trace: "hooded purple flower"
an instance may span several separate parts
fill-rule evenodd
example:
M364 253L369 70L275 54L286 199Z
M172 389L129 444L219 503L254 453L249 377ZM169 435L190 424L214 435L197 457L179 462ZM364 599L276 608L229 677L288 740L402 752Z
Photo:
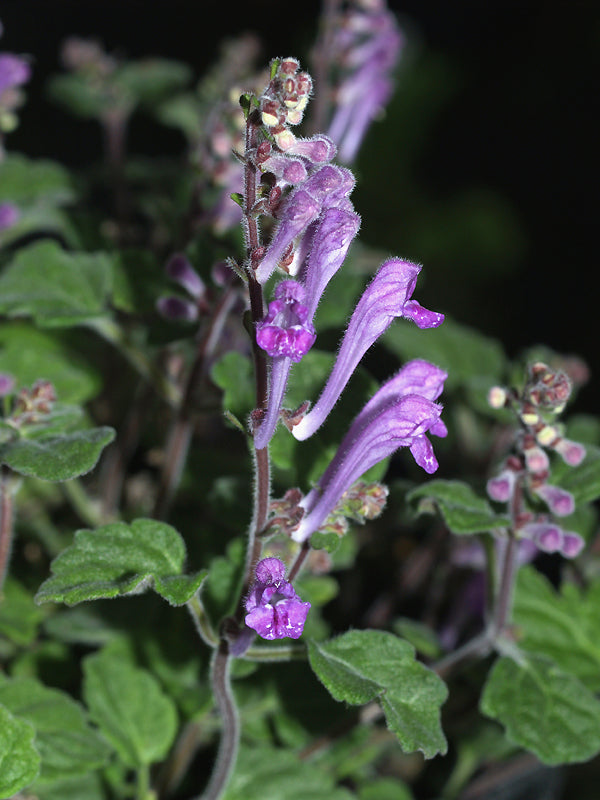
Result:
M323 424L363 355L389 326L394 318L402 316L413 320L421 328L438 327L443 321L445 315L424 309L417 301L411 299L421 266L399 259L391 259L384 262L358 302L345 334L334 366L320 397L311 410L293 430L294 436L301 441L309 437Z
M264 639L271 640L289 637L297 639L301 636L311 603L301 601L290 582L285 579L285 565L278 558L270 557L264 559L257 564L255 572L256 579L245 601L246 614L245 621L246 625L254 630Z
M305 293L304 289L298 282L288 280L280 283L276 288L274 293L275 299L270 303L267 315L256 326L256 337L258 345L271 357L286 357L297 363L312 346L316 337L314 327L308 317L308 308L302 303Z
M402 371L382 387L356 417L334 457L315 488L311 490L301 503L306 513L291 538L299 542L304 541L322 525L344 494L362 474L401 447L409 447L417 459L418 464L431 473L438 467L430 447L424 445L425 434L430 431L439 435L445 435L445 427L440 419L442 406L419 394L403 394L413 388L410 376L414 361L409 367L408 373L403 375ZM431 370L432 381L424 391L432 396L439 394L446 374L432 365L428 365ZM428 362L417 362L420 370Z

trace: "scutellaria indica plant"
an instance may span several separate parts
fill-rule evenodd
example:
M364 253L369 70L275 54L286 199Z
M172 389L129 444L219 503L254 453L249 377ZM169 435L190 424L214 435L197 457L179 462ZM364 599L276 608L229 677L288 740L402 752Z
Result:
M192 92L189 67L162 59L127 60L90 41L72 38L63 47L64 71L50 82L50 96L77 116L96 120L105 133L104 166L74 177L58 163L3 151L0 166L0 581L0 796L43 800L320 798L457 797L492 766L533 753L536 768L587 761L600 753L600 652L597 647L599 594L595 502L600 493L600 428L592 417L568 417L567 404L588 378L586 365L539 348L511 364L497 343L419 302L427 268L405 257L376 253L359 238L362 210L352 199L358 175L350 167L390 100L407 38L382 0L325 3L310 74L296 57L275 57L261 69L254 37L226 42L218 62ZM126 152L126 130L133 115L146 113L184 133L186 156L157 170ZM0 56L0 127L9 144L33 60L4 52ZM372 367L383 352L387 375Z

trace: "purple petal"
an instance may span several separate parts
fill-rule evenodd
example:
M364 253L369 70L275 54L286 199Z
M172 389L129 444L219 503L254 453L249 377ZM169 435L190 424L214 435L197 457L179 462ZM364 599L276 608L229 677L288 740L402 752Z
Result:
M205 284L195 270L184 254L175 254L169 260L166 266L166 271L169 277L185 289L190 295L196 299L203 297L205 293Z
M574 512L575 502L572 493L557 487L546 484L543 485L535 489L535 493L547 503L552 512L558 516L567 516Z
M272 584L285 579L286 569L285 564L279 559L275 557L268 557L258 562L255 571L256 580L265 584Z

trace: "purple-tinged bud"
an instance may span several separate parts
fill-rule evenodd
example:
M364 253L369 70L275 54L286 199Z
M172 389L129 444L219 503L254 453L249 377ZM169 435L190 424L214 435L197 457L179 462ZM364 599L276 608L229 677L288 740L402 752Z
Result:
M245 601L246 616L245 621L246 625L254 630L264 639L271 640L289 637L297 639L301 636L308 612L311 606L310 602L302 602L291 583L285 580L285 565L279 559L272 557L264 559L256 565L256 579Z
M410 300L421 266L395 258L384 262L360 299L353 313L343 339L338 356L326 385L314 407L293 430L294 436L301 441L308 438L322 425L347 383L363 355L385 331L396 317L405 316L414 319L416 301ZM419 306L421 327L437 327L444 319L443 314L429 311Z
M550 522L534 522L524 526L521 531L531 539L538 548L548 553L555 553L562 549L564 542L564 537L562 529L556 525Z
M18 207L11 203L0 203L0 232L14 226L20 218L21 214Z
M281 219L265 254L256 271L256 278L260 284L266 283L288 248L295 238L305 231L308 226L318 215L320 211L320 205L314 198L301 187L290 194L281 213Z
M166 296L158 299L156 306L160 314L167 319L173 321L195 322L198 318L198 309L196 305L182 298L175 296Z
M570 531L564 531L563 536L563 542L561 550L562 555L567 558L576 558L582 550L585 544L584 539L577 533Z
M292 279L280 283L276 288L274 293L275 299L269 303L269 309L265 318L256 325L256 336L257 344L273 358L286 357L295 362L299 361L313 345L316 338L314 327L308 318L308 308L301 302L305 295L303 287Z
M335 157L337 150L335 143L328 137L322 134L317 134L309 139L297 138L295 143L287 152L293 155L300 156L305 158L313 164L323 164L330 161Z
M558 516L567 516L574 512L575 506L575 502L572 494L564 489L546 484L544 484L534 489L534 492L545 501L552 512Z
M185 289L190 295L196 299L200 299L205 295L206 289L205 285L184 254L175 254L169 260L166 266L166 271L169 277Z
M544 450L535 446L524 450L525 463L528 471L535 474L545 472L549 469L549 460Z
M305 180L307 176L307 172L305 164L299 158L291 158L286 155L273 155L266 159L261 165L261 171L273 173L277 179L289 185L295 185L300 183Z
M337 452L316 486L303 500L301 505L305 510L305 514L292 537L295 541L302 542L320 528L345 493L362 474L401 447L411 447L417 438L423 436L439 418L442 407L420 396L412 395L393 399L385 405L380 404L376 394L368 409L359 413L340 445Z
M577 466L582 462L586 455L586 449L582 444L566 439L561 439L554 445L553 449L557 451L565 462L566 463L571 466Z
M493 500L497 502L508 502L512 496L516 480L516 474L513 470L507 469L502 471L499 475L488 480L486 487L487 494Z

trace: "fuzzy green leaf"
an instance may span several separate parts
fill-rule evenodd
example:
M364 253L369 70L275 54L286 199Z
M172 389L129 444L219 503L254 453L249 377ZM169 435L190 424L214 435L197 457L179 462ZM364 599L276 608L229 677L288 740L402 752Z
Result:
M116 432L110 427L100 427L54 436L43 436L34 439L24 438L6 442L0 445L0 462L5 464L17 473L49 481L65 481L85 474L95 467L102 451L114 438Z
M167 524L149 519L137 519L129 525L121 522L110 523L95 530L81 530L76 533L73 544L57 557L51 564L53 575L42 584L36 596L36 602L61 602L72 605L85 601L140 593L147 588L152 588L172 605L178 606L186 603L198 589L207 572L203 571L190 576L183 574L186 551L184 541L176 530Z
M531 567L523 567L519 572L514 609L514 618L520 645L525 650L550 657L562 669L576 677L592 691L600 691L600 580L592 582L585 591L571 584L564 583L560 593L556 592L548 580Z
M266 748L242 748L232 777L222 800L291 800L350 800L353 796L344 789L335 787L331 777L314 765L299 760L297 754L289 750Z
M217 361L211 369L211 377L217 386L223 390L223 409L231 412L243 422L255 405L255 390L252 363L248 357L236 351L230 351Z
M30 386L37 380L47 380L52 383L60 400L66 403L83 403L96 395L100 387L100 380L93 367L70 349L54 332L42 331L24 323L11 322L0 326L0 371L11 374L16 380L18 386Z
M509 741L533 752L544 764L553 765L586 761L600 752L600 701L574 676L561 670L551 659L533 654L523 654L519 663L507 657L500 658L491 670L480 701L481 712L503 724Z
M38 241L20 249L0 277L0 312L12 317L19 316L32 316L40 326L67 327L98 319L106 314L106 304L112 290L112 268L108 254L70 253L63 250L55 241Z
M75 197L71 178L68 171L61 165L55 162L47 160L32 160L21 154L10 153L5 156L0 164L0 200L15 203L20 207L35 203L59 204L72 201Z
M437 508L441 513L448 528L455 534L472 534L489 531L510 525L510 520L506 517L496 514L485 499L478 496L468 484L457 481L434 480L426 483L409 492L407 496L407 501L416 503L418 513L432 513Z
M397 737L403 750L407 752L421 751L427 759L447 751L447 744L440 726L440 707L447 697L447 688L440 678L415 659L415 649L407 642L387 632L372 630L352 630L329 641L321 643L309 641L309 658L312 669L334 698L357 706L376 700L382 707L389 727Z
M0 704L0 797L9 798L31 783L39 772L40 757L33 744L35 733L33 726L26 721L13 716L7 708Z
M119 652L107 649L84 659L84 697L92 718L103 734L113 745L127 765L134 768L150 764L163 758L169 750L177 731L177 714L174 704L162 690L154 677L147 671L133 666L123 659Z
M4 636L17 645L25 646L33 642L37 634L37 631L43 617L41 610L34 604L32 596L18 581L8 576L0 592L0 636Z
M104 740L91 728L81 707L64 692L49 688L32 678L17 678L0 684L0 702L16 716L29 722L35 728L35 745L41 757L41 768L40 781L63 779L88 772L105 764L109 756L110 749Z

